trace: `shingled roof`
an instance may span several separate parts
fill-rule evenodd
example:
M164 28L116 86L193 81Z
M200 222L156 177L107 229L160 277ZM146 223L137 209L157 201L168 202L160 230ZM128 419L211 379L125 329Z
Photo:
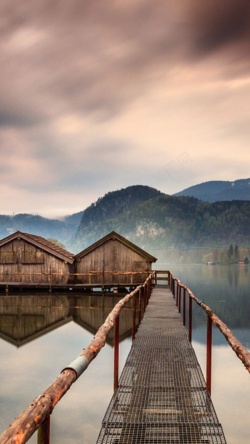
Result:
M156 258L145 251L128 240L124 237L114 231L113 231L108 234L77 254L75 257L76 260L79 259L93 251L97 248L101 246L110 240L116 240L123 244L146 259L151 262L156 262L158 258Z
M0 241L0 247L14 240L19 238L31 244L64 261L72 264L74 261L74 255L56 244L40 236L35 235L18 231L14 233L1 240Z

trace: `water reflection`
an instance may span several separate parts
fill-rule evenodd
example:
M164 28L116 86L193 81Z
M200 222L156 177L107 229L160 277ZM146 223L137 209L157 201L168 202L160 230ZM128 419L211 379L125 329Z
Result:
M197 297L211 307L212 309L233 332L246 348L250 349L250 268L238 265L222 266L192 265L188 266L174 266L170 269L178 278L190 288ZM213 331L212 384L212 397L219 419L222 423L228 444L249 444L250 426L249 422L250 398L249 374L226 341L222 334L214 326ZM193 334L193 345L200 364L205 375L206 349L206 316L197 304L193 304L194 311L193 322L194 327Z
M0 295L0 337L5 340L0 342L0 353L2 366L0 388L0 432L4 430L22 410L28 406L34 398L45 390L57 376L63 368L79 355L82 349L87 346L114 306L122 296L109 294L70 294L40 294ZM113 329L109 334L104 348L84 374L71 388L67 394L56 407L52 416L51 432L53 442L67 443L82 443L93 444L96 440L99 432L101 421L112 395L113 387ZM128 302L120 315L120 369L123 366L131 344L132 314L132 302ZM29 442L33 444L37 441L35 435Z
M68 293L70 294L52 294L54 295L42 294L10 295L0 295L0 337L5 340L19 347L39 337L52 331L69 322L73 321L85 330L94 334L103 323L114 306L122 296L114 296L111 294L103 294L95 295L92 293L83 295ZM132 302L127 303L120 316L120 341L131 335L131 318ZM113 329L109 335L107 341L112 344L113 342Z
M250 329L250 270L248 266L233 265L231 266L223 266L191 265L189 266L174 266L172 272L184 283L190 288L197 297L211 307L214 312L227 324L230 329ZM198 327L204 324L205 320L201 310L196 305L195 310L194 326Z
M0 393L0 426L1 432L39 394L44 391L66 365L70 363L90 342L93 336L117 301L117 296L112 295L74 294L50 294L40 294L0 295L0 344L1 370ZM51 423L51 442L60 442L60 444L95 444L99 432L101 422L112 395L113 387L113 331L108 338L107 344L87 370L71 388L54 410ZM232 330L247 348L250 343L250 276L249 269L244 267L200 266L182 266L171 269L175 275L191 288L194 294L212 308ZM250 426L248 419L250 403L249 375L222 336L213 331L213 363L212 396L219 419L222 423L227 439L227 444L249 444ZM202 368L205 372L205 324L206 318L197 305L194 315L193 345ZM128 304L123 312L120 322L120 370L131 347L132 305ZM29 443L36 444L36 437L33 437Z

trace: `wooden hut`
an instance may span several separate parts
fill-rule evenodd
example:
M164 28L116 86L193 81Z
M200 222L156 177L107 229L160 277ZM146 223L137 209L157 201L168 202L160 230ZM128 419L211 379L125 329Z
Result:
M73 255L67 251L42 237L17 231L13 234L5 238L0 241L0 282L7 284L15 283L31 285L32 284L37 285L42 284L61 285L68 283L71 267L74 261Z
M152 263L156 261L157 259L120 235L113 231L76 255L75 258L75 267L77 275L77 282L83 284L102 284L108 286L128 286L143 283L147 277L152 267Z

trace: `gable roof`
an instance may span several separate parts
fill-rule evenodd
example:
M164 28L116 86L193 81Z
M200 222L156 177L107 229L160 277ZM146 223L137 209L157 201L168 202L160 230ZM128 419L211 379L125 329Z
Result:
M127 247L140 255L151 262L156 262L158 258L156 258L145 251L114 231L113 231L108 234L82 251L73 257L77 260L78 259L79 259L93 251L97 248L101 246L110 240L116 240L118 241Z
M14 240L19 238L37 247L58 258L71 264L74 262L74 255L61 247L52 242L49 241L43 237L18 231L14 233L1 240L0 241L0 248L10 242Z

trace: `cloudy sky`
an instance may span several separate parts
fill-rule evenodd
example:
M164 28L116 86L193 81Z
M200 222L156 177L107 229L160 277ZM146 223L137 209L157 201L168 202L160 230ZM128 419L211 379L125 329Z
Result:
M82 210L107 192L138 184L149 185L166 193L172 194L195 184L210 180L233 180L250 177L250 106L250 4L249 0L95 0L1 0L0 5L0 98L0 147L1 153L0 172L1 214L33 213L53 218Z

